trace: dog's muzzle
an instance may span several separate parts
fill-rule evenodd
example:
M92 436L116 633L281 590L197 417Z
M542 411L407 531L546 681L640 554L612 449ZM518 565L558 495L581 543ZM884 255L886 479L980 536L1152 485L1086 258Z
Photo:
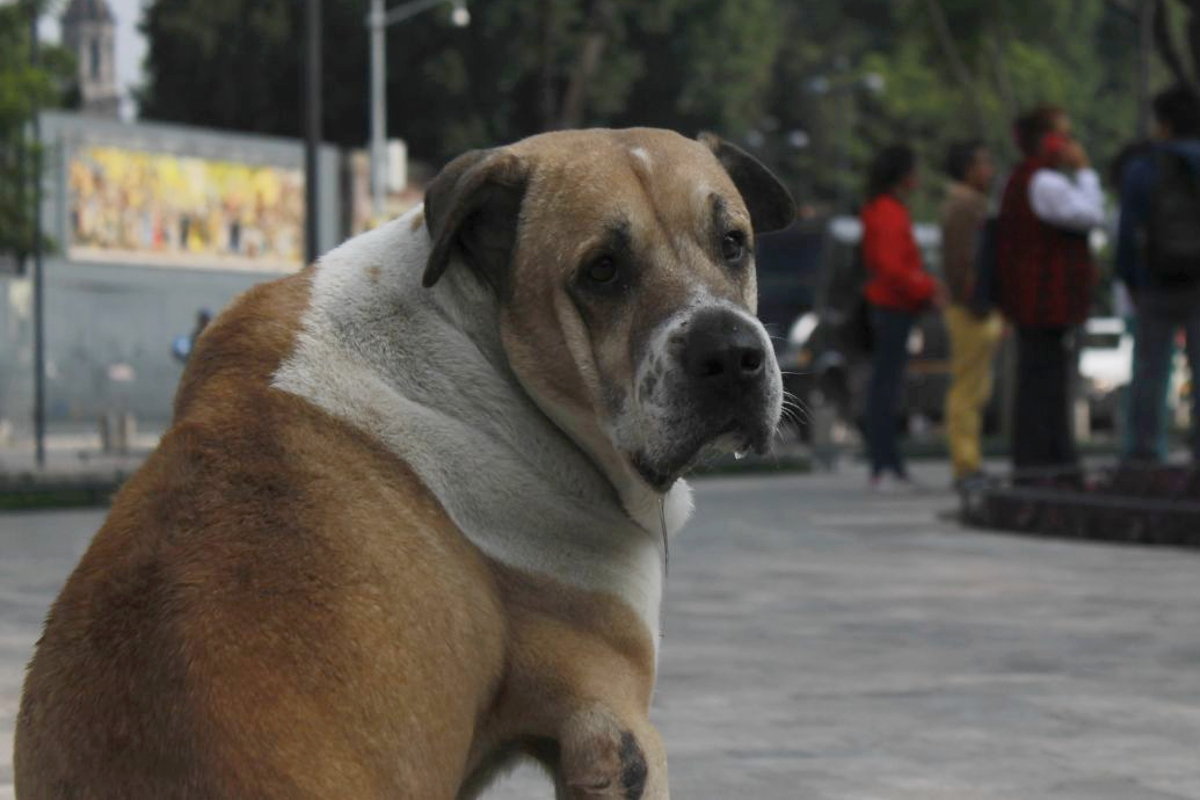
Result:
M728 434L737 442L736 449L767 450L777 421L769 411L773 380L778 378L775 362L764 341L757 322L731 310L717 308L700 311L690 320L678 357L693 408L693 415L700 429L713 439Z
M765 364L767 353L756 331L735 313L723 310L713 310L696 314L684 339L680 359L692 393L702 413L711 413L761 394L766 376Z
M779 370L759 322L726 306L701 309L677 327L669 338L667 374L662 387L667 412L662 419L661 446L634 456L634 464L651 486L666 486L704 456L733 451L767 452L777 425L781 390Z

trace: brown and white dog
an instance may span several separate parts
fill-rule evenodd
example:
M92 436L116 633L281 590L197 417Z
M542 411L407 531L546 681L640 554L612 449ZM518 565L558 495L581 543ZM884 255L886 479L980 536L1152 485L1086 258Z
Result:
M781 414L781 379L767 335L757 320L752 233L784 227L794 216L790 195L756 160L713 137L693 141L664 130L557 132L457 158L434 180L423 208L348 242L302 273L255 288L233 303L200 338L177 393L174 423L157 450L127 486L52 609L28 673L16 734L15 785L19 798L466 798L478 796L498 770L522 754L548 765L561 797L668 798L666 754L648 715L656 668L665 536L681 527L691 511L690 489L678 477L707 452L767 447Z

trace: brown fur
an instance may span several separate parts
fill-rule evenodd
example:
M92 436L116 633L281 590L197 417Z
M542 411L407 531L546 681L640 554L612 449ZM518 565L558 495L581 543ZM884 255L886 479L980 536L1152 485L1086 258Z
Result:
M155 453L116 498L112 511L52 608L27 676L16 732L15 781L21 798L219 798L387 797L438 800L473 797L512 754L526 752L553 769L560 797L667 798L667 770L662 743L648 720L656 652L647 624L620 599L498 564L467 540L411 467L368 435L270 382L294 346L309 299L311 270L246 292L199 338L176 396L174 422ZM722 232L791 218L790 199L758 163L716 140L700 144L663 131L559 133L525 140L501 155L469 154L448 167L430 193L432 201L410 224L438 228L424 283L436 283L452 249L466 245L501 297L500 327L509 362L530 392L583 426L575 435L585 441L601 430L593 416L613 409L651 330L702 284L709 294L753 309L754 272L717 266ZM638 258L656 265L654 281L615 314L605 303L569 298L564 275L521 274L521 270L574 269L602 236L631 238ZM515 186L526 193L519 210L526 237L490 227L462 197L487 183L472 167L508 169L501 191L487 196L516 222ZM755 197L745 206L737 191L747 186Z
M307 298L308 273L252 289L201 336L177 396L175 423L156 452L117 497L108 519L56 601L29 671L16 734L16 783L20 798L404 797L453 798L471 773L487 771L499 755L523 748L555 763L560 729L575 710L603 697L621 715L644 720L653 681L653 648L633 613L616 601L566 588L551 579L518 573L485 559L457 530L407 466L364 435L299 398L268 387L270 376L290 348Z

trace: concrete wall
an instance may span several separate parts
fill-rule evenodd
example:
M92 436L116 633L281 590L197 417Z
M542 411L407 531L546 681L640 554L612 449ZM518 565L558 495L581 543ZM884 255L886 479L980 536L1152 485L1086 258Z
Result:
M277 273L70 261L60 252L45 260L45 301L47 418L52 427L94 429L97 416L111 410L134 412L142 429L163 425L169 418L172 400L182 368L170 352L174 337L192 332L198 309L219 310L238 294L256 283L277 278ZM59 243L67 240L64 167L71 147L81 144L110 144L212 158L251 161L295 168L302 165L303 151L299 142L255 136L234 136L178 126L143 124L130 125L53 112L42 117L49 165L45 176L44 228ZM31 433L33 406L32 289L29 277L0 276L0 425L6 420L19 438ZM339 244L343 230L339 179L340 152L327 146L321 152L321 252Z
M98 416L109 410L131 411L148 427L166 424L182 366L170 352L174 337L191 332L198 309L206 308L218 313L233 297L256 283L276 277L270 275L176 270L91 264L79 265L56 259L47 262L45 275L47 420L52 423L69 423L90 428ZM31 288L29 279L0 279L0 330L0 419L8 419L20 436L31 431L33 391Z

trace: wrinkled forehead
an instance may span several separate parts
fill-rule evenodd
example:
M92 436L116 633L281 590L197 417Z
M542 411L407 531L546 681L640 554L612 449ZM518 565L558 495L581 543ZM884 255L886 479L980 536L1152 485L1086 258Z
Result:
M691 231L719 214L749 229L749 214L731 179L706 146L669 131L618 131L559 132L521 141L513 150L532 165L531 177L521 215L529 230L554 230L579 237L621 225L640 231Z

